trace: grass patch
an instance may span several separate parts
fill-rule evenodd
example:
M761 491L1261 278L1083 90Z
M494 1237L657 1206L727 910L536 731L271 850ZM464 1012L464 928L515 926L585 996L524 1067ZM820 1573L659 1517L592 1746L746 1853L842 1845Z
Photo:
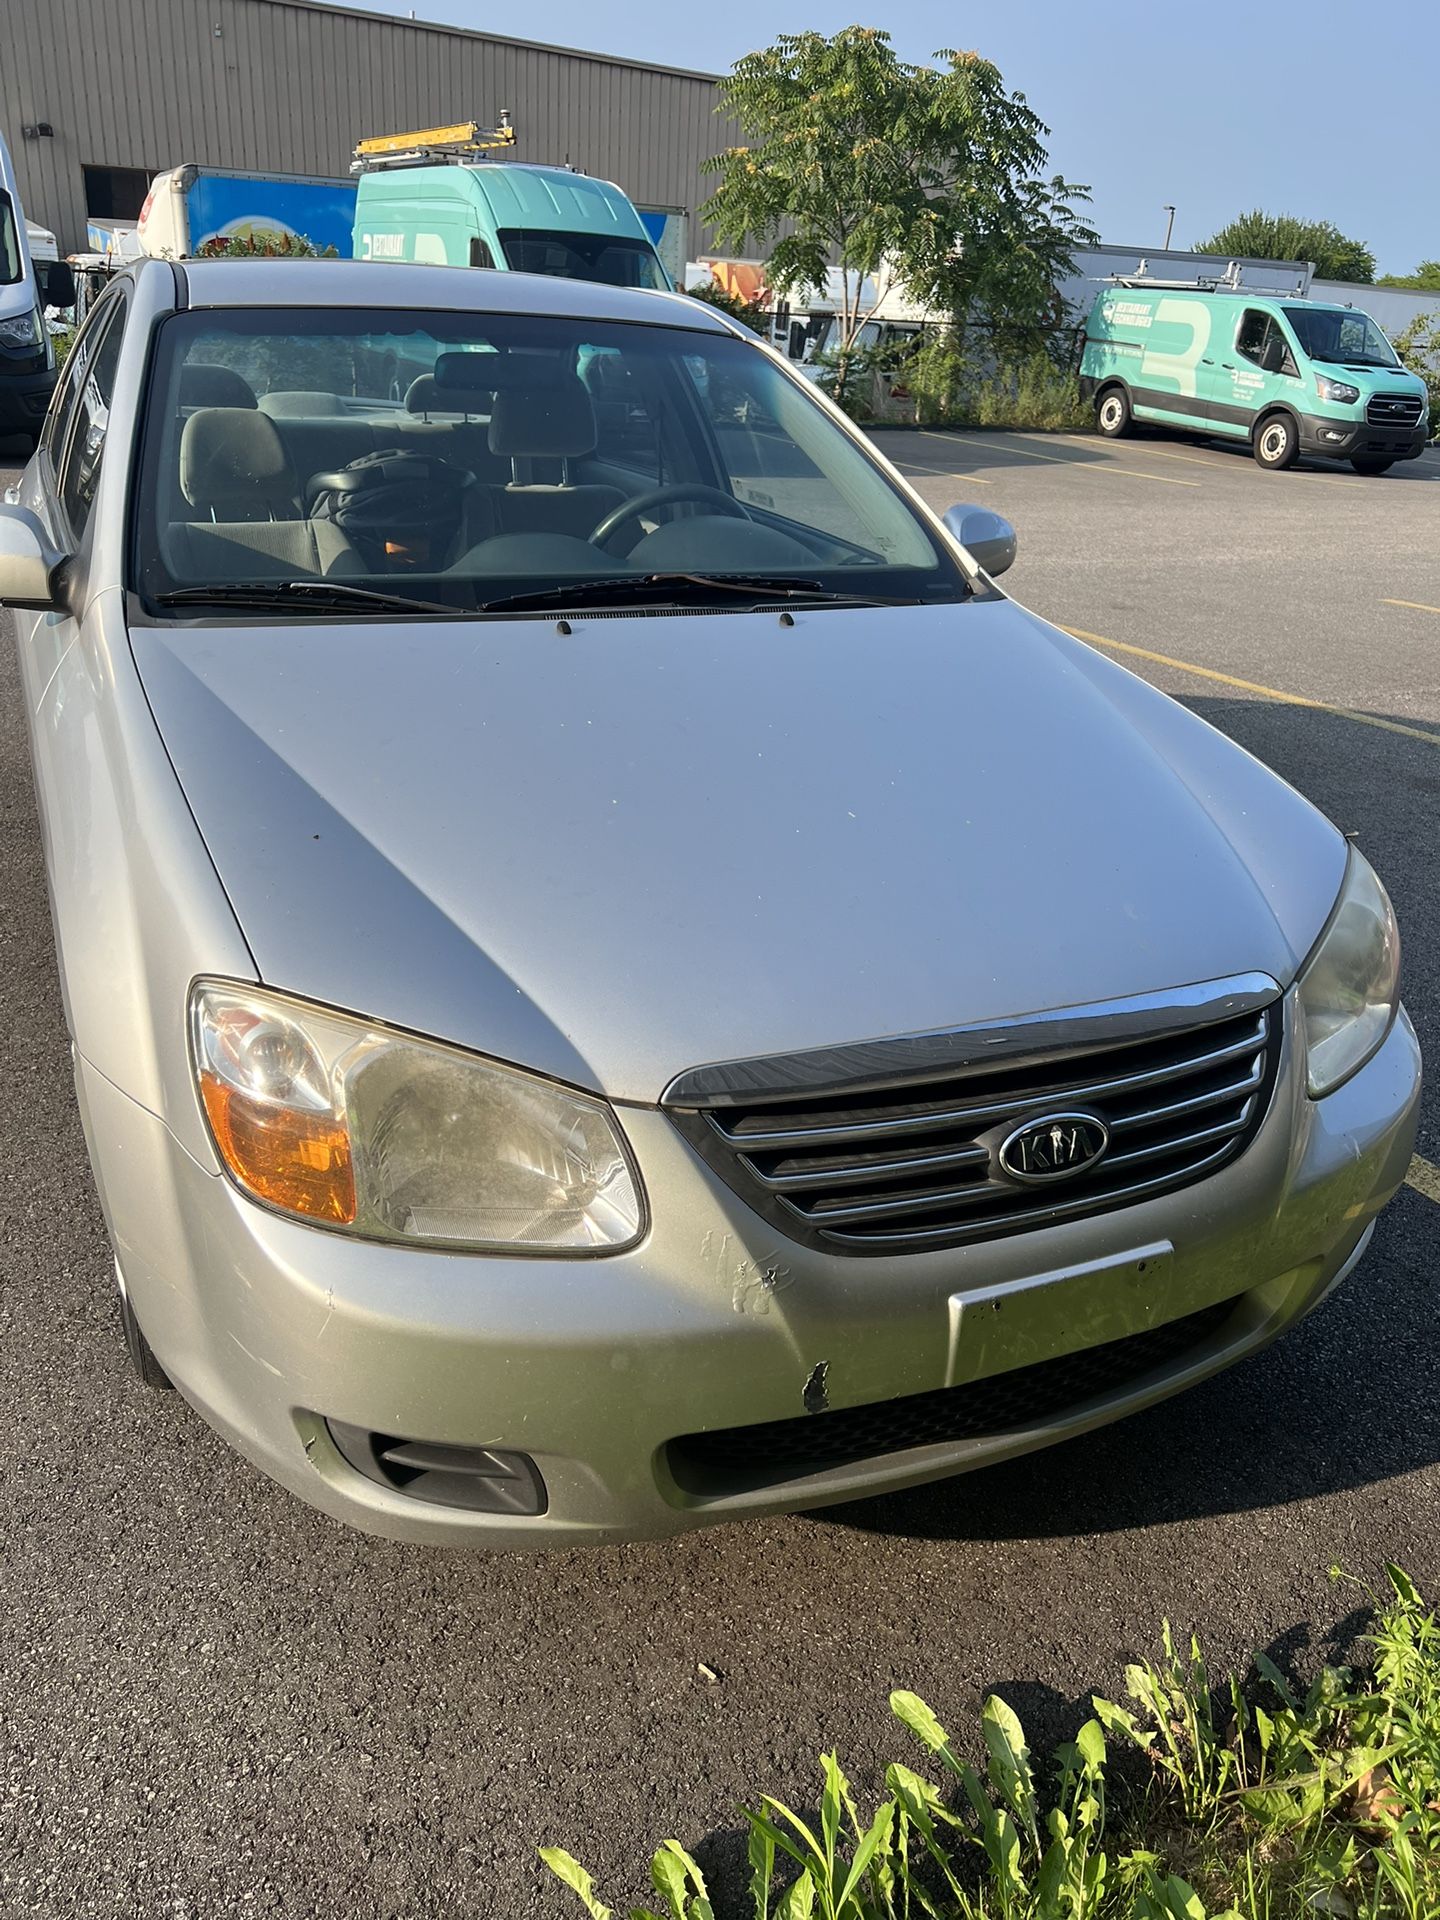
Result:
M1374 1614L1366 1671L1326 1666L1303 1693L1263 1654L1246 1677L1211 1678L1197 1640L1181 1646L1165 1625L1156 1659L1126 1668L1127 1703L1093 1698L1094 1716L1038 1770L1018 1718L998 1696L986 1701L982 1715L983 1765L962 1760L930 1706L908 1691L891 1694L891 1709L923 1753L924 1772L893 1762L877 1806L861 1810L834 1752L821 1757L819 1811L804 1817L768 1794L743 1814L749 1830L750 1920L1174 1920L1433 1920L1440 1914L1440 1625L1406 1573L1392 1566L1385 1596L1369 1595ZM672 1838L654 1853L651 1872L660 1910L633 1909L629 1920L719 1920L695 1860ZM594 1920L613 1920L584 1869L566 1851L544 1847L541 1856Z

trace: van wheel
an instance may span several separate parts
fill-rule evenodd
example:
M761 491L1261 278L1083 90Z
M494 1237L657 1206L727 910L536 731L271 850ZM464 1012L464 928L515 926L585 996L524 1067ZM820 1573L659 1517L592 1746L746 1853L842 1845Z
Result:
M122 1329L131 1366L136 1376L146 1387L156 1390L173 1390L173 1384L158 1360L139 1323L119 1275L117 1267L117 1291Z
M1352 468L1359 474L1368 476L1383 474L1394 465L1393 459L1358 456L1351 459Z
M1105 390L1098 401L1096 418L1099 432L1106 437L1119 437L1129 433L1132 423L1132 415L1128 396L1124 388L1116 386Z
M1287 414L1274 414L1262 421L1257 429L1253 444L1254 457L1262 467L1277 471L1293 466L1299 451L1298 434L1293 420Z

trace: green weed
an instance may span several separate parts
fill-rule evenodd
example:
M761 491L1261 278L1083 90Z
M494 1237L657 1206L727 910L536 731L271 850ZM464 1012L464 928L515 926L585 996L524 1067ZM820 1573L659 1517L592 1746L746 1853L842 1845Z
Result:
M808 1819L768 1794L745 1816L749 1839L749 1910L754 1920L1312 1920L1435 1920L1440 1913L1440 1624L1406 1573L1392 1566L1384 1599L1369 1595L1376 1614L1366 1675L1326 1665L1302 1694L1261 1654L1245 1687L1233 1676L1215 1685L1194 1636L1181 1648L1165 1624L1158 1658L1126 1669L1127 1706L1095 1697L1094 1714L1038 1774L1020 1720L998 1696L986 1700L981 1719L982 1765L960 1757L933 1710L913 1692L892 1693L891 1710L940 1772L940 1783L898 1761L887 1768L879 1804L863 1812L835 1753L821 1757L819 1813ZM663 1908L633 1908L628 1920L717 1920L702 1872L673 1838L652 1857L652 1882ZM613 1920L584 1869L563 1849L544 1848L540 1856L595 1920ZM1141 1756L1149 1777L1142 1792L1107 1794L1113 1742Z

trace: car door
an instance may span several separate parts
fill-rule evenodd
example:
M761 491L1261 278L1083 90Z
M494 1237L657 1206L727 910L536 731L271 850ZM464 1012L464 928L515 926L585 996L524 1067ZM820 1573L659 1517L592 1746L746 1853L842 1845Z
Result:
M39 449L19 491L19 501L39 515L56 549L74 557L71 564L83 571L88 564L90 516L103 455L126 308L125 292L117 288L94 306L73 346L42 431ZM28 704L33 710L59 662L77 634L77 622L69 611L58 609L36 616L27 635L21 625L20 666Z
M1290 345L1274 316L1261 307L1243 307L1236 322L1231 350L1224 352L1222 335L1218 362L1211 371L1210 412L1216 428L1237 435L1249 435L1258 415L1277 400L1295 400L1301 380Z

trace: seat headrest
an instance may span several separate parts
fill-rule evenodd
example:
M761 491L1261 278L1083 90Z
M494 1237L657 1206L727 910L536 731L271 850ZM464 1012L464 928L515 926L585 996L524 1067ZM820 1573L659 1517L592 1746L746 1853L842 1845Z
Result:
M183 496L193 505L217 511L239 505L242 512L227 516L243 518L245 508L278 504L293 505L298 491L296 476L277 430L265 412L228 407L206 408L190 416L182 431L179 456L179 478Z
M195 362L181 365L179 385L179 406L193 410L208 407L223 407L253 409L257 406L256 394L244 378L232 369L208 363Z
M496 391L487 440L492 454L514 458L572 458L593 452L597 440L594 405L583 382L571 371L544 379L543 384L503 386Z

